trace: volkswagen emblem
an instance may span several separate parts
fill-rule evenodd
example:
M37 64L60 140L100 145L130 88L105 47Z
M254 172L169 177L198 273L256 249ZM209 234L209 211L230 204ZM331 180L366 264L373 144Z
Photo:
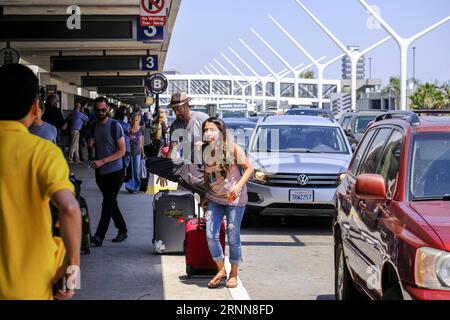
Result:
M304 186L308 184L309 180L308 176L304 174L300 174L297 179L297 180L299 184Z
M176 203L175 202L171 202L171 207L173 211L176 207Z

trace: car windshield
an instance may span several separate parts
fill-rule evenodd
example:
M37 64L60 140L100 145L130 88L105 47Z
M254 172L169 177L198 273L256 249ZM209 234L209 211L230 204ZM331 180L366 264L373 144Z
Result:
M246 112L244 111L222 111L221 113L221 117L224 118L245 118L246 114Z
M176 117L173 117L169 116L168 118L167 116L167 120L169 127L176 119Z
M239 144L242 148L247 149L248 147L249 141L252 134L254 130L256 123L240 122L235 121L237 122L226 122L227 128L233 130L233 133L232 131L234 137L235 143Z
M318 126L294 125L279 125L275 126L259 126L251 149L252 152L276 152L299 153L332 153L347 154L349 153L343 136L341 131L338 127Z
M371 121L375 120L376 116L374 115L372 116L360 116L356 118L355 127L355 133L364 133L368 126Z
M285 115L310 115L314 116L323 115L327 115L329 114L325 111L317 109L293 109L286 111Z
M450 192L450 132L435 132L431 133L420 133L415 136L412 151L410 192L414 200L428 200L449 198Z

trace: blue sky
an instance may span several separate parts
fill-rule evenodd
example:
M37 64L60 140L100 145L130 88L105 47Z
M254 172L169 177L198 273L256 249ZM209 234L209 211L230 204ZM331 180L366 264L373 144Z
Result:
M284 69L283 65L260 41L249 29L253 28L264 38L292 65L309 64L307 59L272 22L266 15L271 14L285 28L316 58L326 55L329 60L342 52L300 7L294 0L243 0L239 1L211 0L182 0L180 10L177 17L164 70L177 70L183 73L196 73L215 58L231 71L232 69L220 55L222 51L247 74L251 73L227 50L230 45L260 74L269 74L266 70L237 39L242 38L265 60L277 71ZM345 45L358 45L365 49L388 35L383 29L375 30L367 28L368 15L358 0L301 0ZM380 8L382 17L402 36L408 37L450 15L450 0L367 0L367 2ZM416 52L416 77L423 82L450 81L450 21L415 42ZM372 57L372 77L381 78L385 84L390 75L400 75L400 58L398 46L393 39L366 55L367 71L368 74L368 58ZM327 69L324 77L332 79L341 78L341 65L339 61ZM408 77L412 76L412 50L410 50Z

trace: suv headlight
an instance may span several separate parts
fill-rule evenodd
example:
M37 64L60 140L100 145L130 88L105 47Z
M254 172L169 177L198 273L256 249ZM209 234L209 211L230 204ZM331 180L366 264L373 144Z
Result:
M344 173L340 173L339 178L338 184L341 184L343 182L346 177L346 172L342 172Z
M267 178L266 174L262 171L258 170L255 170L254 172L251 180L254 182L264 184L267 182Z
M426 248L419 248L416 253L415 266L415 279L417 285L424 288L446 290L450 290L450 253L445 251L424 247Z

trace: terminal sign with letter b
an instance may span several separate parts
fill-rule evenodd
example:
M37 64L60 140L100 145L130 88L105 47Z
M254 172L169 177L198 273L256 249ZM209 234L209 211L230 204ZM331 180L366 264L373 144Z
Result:
M163 74L159 73L158 73L147 76L145 80L145 85L150 92L154 94L160 94L164 92L167 88L168 83L166 78Z

